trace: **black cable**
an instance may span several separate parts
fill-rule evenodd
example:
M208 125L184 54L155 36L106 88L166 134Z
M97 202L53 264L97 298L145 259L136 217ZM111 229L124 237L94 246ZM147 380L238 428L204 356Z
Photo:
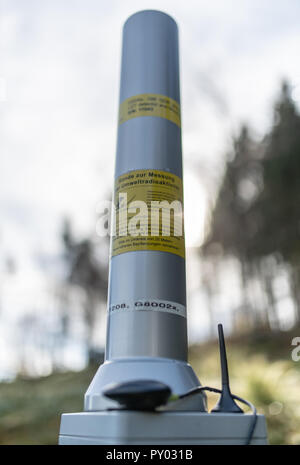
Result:
M254 405L250 402L244 399L233 394L232 393L232 397L236 400L246 405L251 408L253 414L252 415L252 419L248 433L245 445L249 445L250 444L253 437L254 430L257 422L257 411ZM202 391L207 391L222 394L222 390L215 388L214 388L207 386L201 386L190 390L183 394L178 396L178 399L182 399L190 396Z

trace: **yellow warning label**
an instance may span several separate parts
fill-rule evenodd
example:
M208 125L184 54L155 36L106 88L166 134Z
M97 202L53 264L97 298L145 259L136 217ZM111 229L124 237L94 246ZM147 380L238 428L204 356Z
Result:
M166 96L157 94L151 94L147 93L134 96L127 99L120 104L119 113L119 125L133 118L143 116L154 116L167 119L180 127L181 126L180 109L179 103L175 100Z
M127 173L116 179L114 198L115 212L113 224L112 251L112 256L131 251L152 250L172 253L185 258L185 251L183 217L183 191L182 180L177 176L164 171L154 170L136 170Z

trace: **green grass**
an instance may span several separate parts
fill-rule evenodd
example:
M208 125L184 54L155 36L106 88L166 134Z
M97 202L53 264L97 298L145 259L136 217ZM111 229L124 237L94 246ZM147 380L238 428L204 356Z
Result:
M228 346L229 365L231 376L232 391L238 395L247 398L257 406L258 411L266 414L270 444L300 444L300 362L291 361L291 338L300 334L300 328L290 333L262 334L257 337L246 336L229 341ZM84 394L97 368L94 366L80 372L59 373L39 379L18 379L11 383L0 383L0 444L56 444L59 430L60 416L63 412L71 412L82 411ZM190 360L202 384L220 387L219 365L217 342L190 348ZM209 406L213 406L217 399L215 395L209 395Z
M92 367L81 372L54 374L50 376L38 379L19 379L11 383L4 383L0 384L0 444L56 444L59 430L60 416L63 412L71 412L82 411L83 407L83 395L93 376L96 368Z

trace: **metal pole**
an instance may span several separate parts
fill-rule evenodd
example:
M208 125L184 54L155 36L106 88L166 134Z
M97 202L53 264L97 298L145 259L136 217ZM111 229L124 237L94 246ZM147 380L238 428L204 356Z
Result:
M120 108L115 175L115 204L121 191L127 193L127 200L146 200L149 207L150 199L162 201L182 200L182 163L179 84L178 34L176 22L169 16L158 11L142 11L132 16L126 21L123 31L123 40L120 97ZM109 286L109 307L106 355L106 359L141 356L152 357L165 357L186 361L187 353L186 297L184 237L151 236L150 225L147 236L115 237L112 241Z

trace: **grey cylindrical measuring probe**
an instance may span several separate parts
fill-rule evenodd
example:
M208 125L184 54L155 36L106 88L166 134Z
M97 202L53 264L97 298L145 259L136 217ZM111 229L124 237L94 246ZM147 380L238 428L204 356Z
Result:
M109 312L107 333L106 360L128 357L163 357L180 360L187 360L187 330L185 317L163 311L149 310L137 311L134 307L134 302L155 301L155 305L165 302L185 308L186 304L185 259L172 253L153 250L139 250L119 254L111 258L109 285L109 309L117 308L121 305L129 307L129 310ZM142 11L130 17L124 25L122 55L120 95L120 104L129 98L143 94L152 94L165 96L174 100L180 105L179 80L178 34L176 22L169 16L158 11ZM181 128L166 118L154 116L138 116L119 125L115 173L115 178L135 170L156 170L182 177Z

